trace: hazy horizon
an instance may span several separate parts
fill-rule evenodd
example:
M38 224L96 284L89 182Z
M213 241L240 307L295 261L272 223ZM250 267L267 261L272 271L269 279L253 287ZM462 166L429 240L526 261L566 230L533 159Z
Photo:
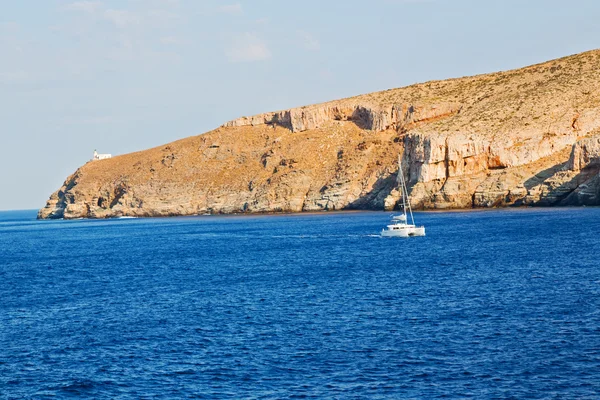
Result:
M525 3L514 0L498 2L427 0L376 0L367 7L359 1L286 3L235 1L135 0L19 2L0 0L0 46L4 62L0 64L0 117L3 123L2 140L5 155L0 159L1 177L0 211L41 209L52 192L60 188L65 178L90 159L93 151L117 155L142 150L205 132L237 117L326 101L428 81L513 69L597 48L600 28L595 21L600 5L590 0L565 2L536 0Z

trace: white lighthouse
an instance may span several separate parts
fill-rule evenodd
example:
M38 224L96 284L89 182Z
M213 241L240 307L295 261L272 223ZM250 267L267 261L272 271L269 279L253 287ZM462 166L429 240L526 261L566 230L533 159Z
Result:
M96 150L94 150L92 161L107 159L111 158L113 156L110 154L98 154Z

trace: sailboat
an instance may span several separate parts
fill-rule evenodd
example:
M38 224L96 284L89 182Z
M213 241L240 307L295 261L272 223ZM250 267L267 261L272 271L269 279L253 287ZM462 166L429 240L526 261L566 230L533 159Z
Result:
M400 154L398 160L399 167L398 176L399 185L401 190L403 213L400 215L394 215L390 224L381 232L381 236L390 237L402 237L425 236L425 226L416 226L415 224L410 202L408 198L408 193L402 169ZM408 222L408 216L410 217L410 225ZM408 210L408 214L407 216L407 208Z

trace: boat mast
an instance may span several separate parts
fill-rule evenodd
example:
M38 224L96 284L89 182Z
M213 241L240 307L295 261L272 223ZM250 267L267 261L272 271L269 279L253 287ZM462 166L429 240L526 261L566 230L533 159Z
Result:
M404 178L403 173L400 153L398 156L398 162L399 168L398 175L400 179L402 198L404 213L406 216L406 209L408 205L409 212L412 224L413 225L415 224L411 206L408 197L408 193L406 185Z
M398 165L399 169L398 171L397 180L400 185L400 188L402 200L403 213L406 218L406 205L403 182L403 177L401 165L401 158L399 153L398 155Z

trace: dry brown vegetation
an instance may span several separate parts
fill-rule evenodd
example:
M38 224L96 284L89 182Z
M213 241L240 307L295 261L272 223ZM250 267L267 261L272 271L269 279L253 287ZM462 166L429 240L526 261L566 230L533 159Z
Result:
M147 150L89 163L80 168L51 199L40 213L40 217L102 217L120 215L172 215L211 212L293 211L350 208L382 208L385 198L395 186L396 156L402 150L404 137L412 132L428 138L450 138L460 134L475 141L497 144L511 151L526 153L540 141L562 143L553 159L545 154L538 158L548 160L538 165L534 162L522 168L523 174L535 174L551 162L555 164L565 162L565 143L587 134L600 119L600 50L595 50L516 70L440 81L432 81L305 107L312 110L333 106L340 107L362 105L376 109L399 107L435 108L438 104L460 104L456 111L435 115L400 129L389 129L379 132L366 130L351 120L326 120L316 129L297 132L275 125L221 127L213 131ZM442 190L445 182L441 181L432 186ZM435 193L430 193L431 201L435 203ZM430 161L414 159L417 164Z

